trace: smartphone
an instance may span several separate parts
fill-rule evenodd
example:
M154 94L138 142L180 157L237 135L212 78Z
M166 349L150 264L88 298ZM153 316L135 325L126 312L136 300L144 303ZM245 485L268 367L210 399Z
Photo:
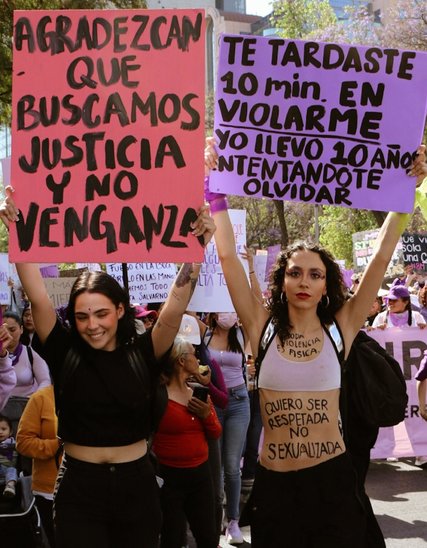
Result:
M207 386L197 385L193 387L193 397L194 397L204 402L207 402L207 398L209 390Z

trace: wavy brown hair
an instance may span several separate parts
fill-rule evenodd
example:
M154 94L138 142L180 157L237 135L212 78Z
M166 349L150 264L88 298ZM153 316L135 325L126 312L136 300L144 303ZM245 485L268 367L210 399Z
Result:
M290 323L287 302L282 302L282 289L287 263L294 253L301 251L310 251L318 254L326 269L326 283L327 295L329 298L329 304L326 308L322 302L317 306L317 314L322 324L328 325L331 324L337 311L342 307L347 297L347 290L339 266L335 261L332 255L320 245L304 241L298 241L279 253L270 275L270 287L271 294L267 304L267 308L270 313L274 324L277 328L277 332L282 345L287 337L289 337L292 326Z

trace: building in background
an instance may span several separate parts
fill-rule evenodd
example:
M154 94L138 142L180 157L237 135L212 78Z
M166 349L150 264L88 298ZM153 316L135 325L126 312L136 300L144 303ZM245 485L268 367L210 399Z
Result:
M220 35L224 33L231 34L272 34L269 16L263 17L246 13L246 0L147 0L147 7L150 9L169 9L173 8L188 9L205 9L206 17L206 88L207 92L213 92L215 85L215 78L219 49L219 41Z

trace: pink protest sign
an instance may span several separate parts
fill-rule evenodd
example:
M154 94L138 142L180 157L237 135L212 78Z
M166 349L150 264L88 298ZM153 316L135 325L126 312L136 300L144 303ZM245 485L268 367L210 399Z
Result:
M425 83L427 71L427 54L422 52L288 40L276 37L252 37L224 35L221 42L217 86L217 100L215 114L215 135L219 157L219 168L211 174L210 190L238 195L387 211L409 212L413 210L415 179L405 174L412 161L412 156L421 142L426 113L427 93Z
M202 260L204 250L191 232L191 226L203 201L204 93L205 79L204 10L69 10L63 11L15 11L14 27L12 175L16 202L23 216L10 236L11 261L65 262L153 262Z

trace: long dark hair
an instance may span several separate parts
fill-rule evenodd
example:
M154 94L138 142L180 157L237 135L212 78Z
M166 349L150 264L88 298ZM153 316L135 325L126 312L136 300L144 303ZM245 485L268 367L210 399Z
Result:
M78 335L74 313L75 313L75 303L78 296L84 292L93 293L99 293L111 300L113 304L117 307L122 304L124 308L124 315L118 320L117 337L117 346L132 342L136 335L134 310L130 305L129 295L114 278L102 271L84 271L76 280L71 290L69 301L66 314L73 335Z
M15 312L11 310L6 310L3 314L3 318L10 318L16 321L16 322L21 328L23 324L21 316Z
M31 338L30 333L27 329L24 324L24 315L29 309L31 312L31 306L28 304L26 304L22 312L21 317L21 322L22 328L23 330L20 338L20 342L25 345L29 346L31 342Z
M282 343L289 337L291 326L289 318L288 307L286 302L282 302L282 291L285 273L288 261L296 251L310 251L318 254L326 269L326 281L327 295L329 299L329 304L325 306L327 303L322 304L323 300L319 304L317 308L317 314L322 324L328 325L331 324L337 311L342 307L346 299L347 292L339 266L335 261L332 255L325 249L319 245L310 242L298 241L279 253L274 266L270 275L270 290L271 294L267 304L267 308L271 315L274 324L277 328L279 338Z
M236 324L228 330L227 345L227 349L228 351L241 354L244 353L244 349L240 343L237 335L239 327ZM209 313L207 319L207 323L213 334L217 325L217 313ZM241 331L243 338L244 339L243 331Z
M413 317L412 310L412 306L411 302L410 297L401 297L401 300L405 303L405 307L404 312L408 311L408 326L412 326L412 321ZM388 303L387 302L386 320L386 322L389 315Z

